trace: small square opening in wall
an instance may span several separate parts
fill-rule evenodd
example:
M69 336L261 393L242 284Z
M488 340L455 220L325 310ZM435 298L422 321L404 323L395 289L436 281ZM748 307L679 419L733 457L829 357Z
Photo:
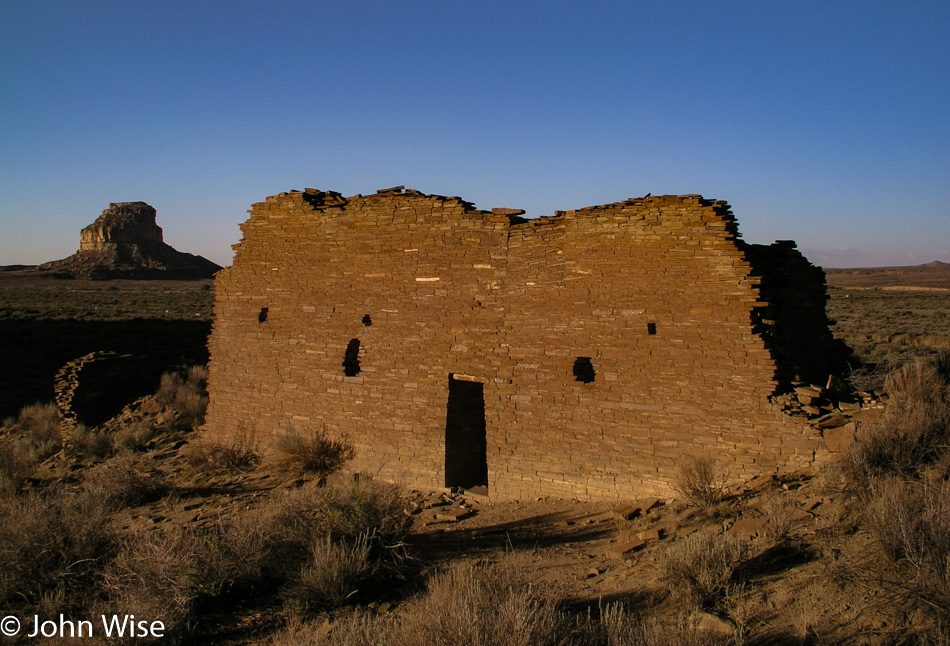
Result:
M262 307L259 312L258 319L259 323L267 322L268 317L268 307Z
M371 317L367 312L362 318L362 324L367 327L372 325L372 321Z
M573 370L573 374L576 380L585 383L594 383L596 374L590 357L577 357L574 363Z
M355 338L350 340L345 351L344 358L342 365L344 369L344 375L348 377L353 377L358 375L360 371L359 355L360 343L359 339Z
M651 322L647 323L647 329L648 335L656 335L657 331L657 327L655 322Z

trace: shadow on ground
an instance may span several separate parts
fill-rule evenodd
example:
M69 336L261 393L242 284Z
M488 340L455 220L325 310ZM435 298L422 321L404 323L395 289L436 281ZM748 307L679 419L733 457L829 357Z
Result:
M600 540L612 535L615 526L607 522L586 522L570 512L556 512L494 525L470 528L436 529L413 535L411 539L411 547L421 555L437 555L441 558L496 553L500 550L524 550Z
M127 321L20 320L0 320L0 418L13 416L24 406L37 402L53 401L53 380L58 370L68 362L94 351L111 351L135 356L134 369L116 370L114 375L100 375L111 387L103 400L105 407L100 414L108 416L116 407L157 390L162 373L181 365L204 364L209 359L206 344L210 328L210 321L135 319Z

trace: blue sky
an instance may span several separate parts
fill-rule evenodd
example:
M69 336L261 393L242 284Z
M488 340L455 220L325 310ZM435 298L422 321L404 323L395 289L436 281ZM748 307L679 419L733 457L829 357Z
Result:
M0 3L0 264L37 263L67 256L78 248L78 234L112 202L143 200L155 206L168 243L227 265L249 205L281 191L311 187L355 194L401 184L430 193L458 195L482 208L517 207L537 216L646 194L697 193L731 202L746 240L795 239L813 262L829 267L916 264L950 257L950 2L935 1L633 1L577 2L459 1L349 2L69 1L32 0Z

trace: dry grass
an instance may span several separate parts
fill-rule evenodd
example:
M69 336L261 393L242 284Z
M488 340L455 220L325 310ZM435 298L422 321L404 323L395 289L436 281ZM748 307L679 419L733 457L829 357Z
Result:
M863 428L841 465L850 489L859 497L867 497L877 479L891 475L912 478L918 477L921 470L943 458L950 447L950 384L948 380L948 361L943 357L940 361L916 361L905 366L887 378L888 392L890 397L884 418L880 423Z
M255 446L239 441L227 445L215 444L205 444L199 440L189 443L183 452L183 457L188 464L196 468L210 467L221 468L232 471L245 472L253 470L260 462L260 454Z
M950 482L932 476L922 481L908 481L897 478L890 478L878 484L866 507L866 527L878 542L885 559L875 574L876 582L883 587L893 605L904 608L905 616L918 616L913 632L945 644L950 638Z
M404 644L439 644L454 645L481 644L485 646L530 646L557 643L561 629L556 604L531 584L527 569L514 557L497 564L484 567L454 568L433 578L414 612L401 625L400 642Z
M94 592L98 574L115 552L115 542L108 526L110 513L100 497L93 493L69 494L57 488L43 493L31 492L0 501L0 577L0 602L9 608L15 604L35 607L44 600L59 599L63 610L85 607Z
M98 428L92 428L80 423L73 428L71 435L74 446L78 454L86 458L97 460L106 459L115 452L114 434L106 430Z
M588 613L571 613L566 598L553 596L531 582L532 570L519 554L509 554L496 563L476 565L458 565L432 577L421 595L401 608L396 616L377 616L364 612L346 615L331 624L322 620L309 624L294 620L270 642L275 646L367 646L379 644L398 646L417 646L421 644L438 644L442 646L549 646L570 644L574 646L703 646L735 642L696 631L685 621L654 618L644 619L621 604L605 604Z
M0 495L11 495L18 491L26 479L32 474L39 463L56 453L62 447L61 418L56 407L53 403L43 404L39 403L22 408L17 417L6 418L3 422L4 436L0 442Z
M690 504L698 507L706 513L712 513L722 501L724 493L724 483L720 478L717 472L715 463L710 457L686 457L678 469L674 486Z
M329 438L325 428L299 431L288 425L285 431L276 436L274 445L275 449L281 457L281 461L307 472L324 475L337 471L354 456L354 450L346 436L336 439Z
M302 621L299 617L293 616L283 630L274 635L268 643L271 646L376 646L382 644L400 646L396 636L398 630L391 617L378 617L371 613L363 612L349 615L331 624L328 620L318 620L312 623Z
M765 537L774 544L779 545L788 542L792 534L801 524L801 514L794 502L785 497L773 497L762 507L764 523L763 529Z
M862 525L875 540L880 554L867 554L862 562L859 580L876 594L883 593L887 608L905 623L899 627L899 639L907 643L946 643L950 639L950 484L946 479L950 450L950 362L943 356L936 360L911 362L892 374L886 380L890 397L883 421L860 434L841 466L847 490L857 499L863 512Z
M187 428L194 428L203 423L205 411L208 403L207 386L208 369L204 366L191 366L183 373L166 373L162 375L160 387L155 397L159 403L175 411L178 415L179 424Z
M738 583L735 576L739 567L751 555L748 542L730 535L718 534L715 529L708 528L697 532L674 544L667 553L663 566L665 583L674 603L683 609L699 609L715 607L732 584Z
M211 544L195 533L173 525L163 532L147 530L130 531L121 537L119 553L103 572L104 585L110 613L133 614L139 617L156 618L164 623L168 636L175 636L185 631L190 623L194 603L199 597L201 572L217 561L208 554Z
M285 588L285 594L289 607L299 613L306 613L340 607L360 592L362 586L374 580L383 564L374 555L376 544L375 536L371 534L362 534L352 541L334 541L329 535L315 539L302 566Z
M325 541L333 545L355 545L363 540L371 545L371 555L382 578L398 576L404 566L405 552L403 541L411 525L411 520L404 512L405 504L398 489L392 486L367 480L357 481L341 476L332 479L327 487L311 482L278 498L265 512L269 517L273 546L270 548L277 557L276 567L286 567L291 563L293 570L283 570L282 576L290 578L296 575L300 564L313 560L313 547Z
M868 391L883 388L885 375L906 362L918 358L935 356L939 351L920 342L932 336L941 337L950 336L950 293L906 292L875 289L851 289L845 286L835 287L829 287L828 315L835 322L832 328L835 336L847 342L855 351L858 371L855 375L854 385L860 390ZM834 274L829 274L829 283L835 279Z
M157 500L168 494L171 488L166 479L155 473L146 473L137 469L130 457L123 456L92 468L86 472L83 479L86 490L98 496L104 504L116 510L128 507L133 507Z

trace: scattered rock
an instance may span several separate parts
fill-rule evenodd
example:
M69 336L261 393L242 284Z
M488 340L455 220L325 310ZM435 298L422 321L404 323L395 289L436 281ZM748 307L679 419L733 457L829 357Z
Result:
M606 555L609 558L619 560L625 560L633 553L643 548L646 544L644 540L635 540L630 542L619 544L608 548Z
M764 525L761 519L743 518L735 522L730 529L730 534L749 540L763 533Z
M697 611L690 617L696 631L708 633L718 636L730 638L735 635L734 627L730 622L715 614L702 611Z
M854 439L856 425L853 421L846 424L833 428L826 428L823 433L826 447L830 452L837 453L842 452L849 448Z
M745 484L744 488L749 491L757 489L771 483L773 479L773 475L769 474L765 474L756 477L749 481Z
M475 512L469 509L457 508L452 508L454 509L436 513L435 518L440 521L455 522L473 516Z
M848 418L839 411L835 410L814 420L813 424L820 429L834 428L842 426L849 422Z
M638 539L643 541L654 540L659 540L661 537L661 529L657 528L651 528L637 533L636 535Z
M615 518L619 520L628 521L640 514L642 509L640 505L620 505L620 506L613 508L610 513Z

